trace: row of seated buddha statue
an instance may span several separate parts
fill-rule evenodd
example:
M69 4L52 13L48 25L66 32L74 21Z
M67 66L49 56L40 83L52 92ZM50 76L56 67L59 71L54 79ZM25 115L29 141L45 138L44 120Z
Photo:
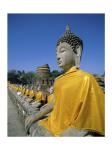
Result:
M72 33L70 28L68 25L63 35L59 39L56 45L56 54L57 62L59 67L64 70L64 73L56 78L53 87L53 94L51 102L45 102L47 103L41 101L43 105L40 105L40 101L36 102L30 97L28 97L27 102L25 101L26 95L21 98L20 93L15 95L20 102L20 106L21 102L24 109L28 108L27 116L25 113L25 127L26 131L29 136L42 136L46 137L51 136L61 136L59 137L68 136L80 137L93 136L105 136L105 121L104 114L105 110L104 103L104 93L98 84L94 76L87 72L80 69L80 62L82 57L83 47L83 41L79 37ZM95 59L93 54L93 64Z
M16 99L15 100L15 104L16 104L18 109L18 113L21 115L23 122L24 122L27 116L33 114L41 109L46 106L46 104L51 102L53 98L53 86L52 86L46 90L43 90L42 86L38 86L36 89L36 86L32 86L24 85L25 86L13 84L9 84L9 88L11 93L14 95Z

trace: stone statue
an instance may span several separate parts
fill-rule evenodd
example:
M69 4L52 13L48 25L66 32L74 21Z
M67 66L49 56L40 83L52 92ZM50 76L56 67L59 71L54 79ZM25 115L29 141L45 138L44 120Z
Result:
M54 99L54 95L53 94L54 90L52 85L49 90L49 94L50 93L47 99L48 104L49 103L53 101Z
M96 136L100 135L103 136L104 134L104 95L93 76L90 74L81 70L80 69L80 64L82 53L83 47L83 43L81 39L72 33L68 25L64 34L58 41L56 50L57 58L58 65L65 71L65 73L61 75L55 80L54 87L54 100L52 103L48 103L48 104L45 108L41 110L36 114L27 118L25 122L27 131L28 129L31 134L32 132L31 136ZM38 121L40 118L41 120L43 115L44 116L50 112L51 112L49 116L46 118L42 120Z

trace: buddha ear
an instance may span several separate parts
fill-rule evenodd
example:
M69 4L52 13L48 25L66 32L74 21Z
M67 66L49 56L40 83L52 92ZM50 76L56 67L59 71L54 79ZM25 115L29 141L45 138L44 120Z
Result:
M79 57L81 57L82 53L82 46L78 44L76 46L76 55Z
M78 44L77 46L76 44L76 51L75 64L77 68L80 68L80 64L82 52L82 46Z

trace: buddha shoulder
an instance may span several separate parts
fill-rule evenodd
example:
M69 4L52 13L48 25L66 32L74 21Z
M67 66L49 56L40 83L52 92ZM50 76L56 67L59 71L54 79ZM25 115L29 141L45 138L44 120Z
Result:
M85 71L81 70L77 70L75 73L75 71L71 73L73 78L74 75L74 78L78 78L77 77L83 80L90 80L94 79L93 75ZM66 74L63 74L59 76L56 78L55 79L56 82L58 79L62 79L61 78L66 76L68 74L64 73Z
M62 77L63 75L64 74L60 75L57 77L56 77L54 81L55 81Z
M80 77L84 79L85 80L94 80L95 79L93 75L89 73L82 70L79 70Z

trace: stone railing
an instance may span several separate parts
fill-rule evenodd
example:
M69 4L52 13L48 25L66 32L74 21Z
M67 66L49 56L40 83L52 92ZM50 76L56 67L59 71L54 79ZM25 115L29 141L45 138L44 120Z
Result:
M29 116L33 115L39 111L40 109L45 103L41 102L43 101L37 101L36 98L35 100L33 96L31 99L30 95L28 96L25 95L25 92L23 95L22 92L14 90L14 88L10 87L8 89L8 93L10 97L10 98L17 107L18 112L21 117L22 120L25 127L25 119ZM31 131L32 132L33 132L33 127ZM30 136L29 134L26 135ZM32 125L31 123L30 127ZM25 128L26 132L27 132L27 131ZM29 133L32 134L33 134L33 133Z

